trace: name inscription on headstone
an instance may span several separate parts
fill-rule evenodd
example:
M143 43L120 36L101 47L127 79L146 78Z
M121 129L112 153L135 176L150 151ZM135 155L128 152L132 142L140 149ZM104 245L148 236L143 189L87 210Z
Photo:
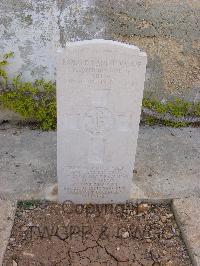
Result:
M94 40L71 43L58 55L57 73L57 109L58 111L57 158L59 197L61 201L70 200L76 203L99 203L122 202L128 200L131 195L132 181L132 174L136 150L138 132L146 64L146 54L140 51L137 47L123 44L117 42L101 40Z

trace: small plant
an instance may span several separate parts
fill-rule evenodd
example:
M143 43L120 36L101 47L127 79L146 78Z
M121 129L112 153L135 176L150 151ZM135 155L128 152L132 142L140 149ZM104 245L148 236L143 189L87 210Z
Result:
M194 108L194 113L196 116L200 116L200 102L196 104Z
M156 118L149 116L148 115L145 119L145 123L150 126L152 126L158 124L158 120Z
M143 107L145 107L155 111L159 113L166 113L167 111L167 106L164 104L154 99L150 99L144 98L143 101Z
M170 102L167 103L166 106L167 111L176 117L185 116L183 115L188 115L190 111L190 109L192 105L191 103L186 102L181 99L175 99L174 101Z
M3 107L14 111L18 113L23 117L36 121L41 129L46 130L52 130L56 129L56 88L55 83L51 82L47 82L43 80L36 80L33 84L29 82L23 82L20 80L20 76L15 77L9 87L8 91L8 78L6 70L4 68L8 63L9 58L13 57L14 53L12 52L4 55L2 61L0 61L0 79L1 83L6 90L2 90L0 93L0 102Z
M15 77L12 82L8 87L8 77L6 72L4 68L8 63L9 58L13 57L14 53L11 52L4 55L2 61L0 61L0 85L2 84L7 89L0 91L0 102L3 107L14 111L18 113L23 117L34 121L38 123L39 127L43 130L55 130L57 118L56 117L56 84L50 81L37 80L33 83L27 82L23 82L20 80L20 76ZM186 102L181 99L177 99L163 103L153 99L143 98L143 107L147 108L157 113L162 115L169 114L175 117L181 117L185 116L190 115L200 116L200 103L193 104ZM161 124L168 126L177 127L187 126L189 123L182 122L178 122L170 121L163 119L157 118L152 115L147 115L145 118L145 122L150 125Z
M194 105L193 107L192 103L186 102L184 100L180 99L176 99L172 101L170 101L166 103L162 103L154 99L150 99L144 98L143 101L143 107L149 108L150 109L160 114L164 114L168 113L176 117L179 117L184 116L190 114L192 108L193 109L194 109Z
M145 117L145 122L149 125L161 124L166 126L175 127L184 127L189 125L190 123L189 122L173 121L166 120L164 116L163 116L162 120L161 118L159 118L160 113L161 115L170 115L176 117L194 116L200 116L200 103L193 104L185 101L181 99L176 99L172 101L168 101L167 103L162 103L154 99L143 98L143 107L147 108L157 113L158 117L157 118L153 116L147 114Z
M4 108L7 108L14 111L18 113L23 117L33 120L39 123L40 128L43 130L56 130L56 88L55 83L51 82L46 82L43 80L36 80L33 84L29 82L21 82L19 76L13 79L13 89L9 91L4 92L0 94L0 100Z
M182 122L178 122L163 120L157 119L153 117L149 116L145 117L145 123L150 126L157 125L164 125L170 127L178 128L181 127L185 127L189 125L188 123Z
M8 80L8 78L6 70L4 68L7 64L8 66L8 59L14 56L14 53L12 52L8 53L7 53L3 55L3 59L0 62L0 75L1 83L3 83L3 85L6 85Z
M19 201L18 203L18 207L24 209L31 209L35 208L40 205L41 201L39 200L26 200L22 201Z
M176 122L164 120L161 124L166 125L164 126L172 127L176 128L189 126L189 123L181 122Z

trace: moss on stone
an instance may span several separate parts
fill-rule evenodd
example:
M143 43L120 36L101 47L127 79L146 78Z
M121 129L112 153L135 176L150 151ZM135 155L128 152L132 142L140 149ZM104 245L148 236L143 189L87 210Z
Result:
M28 24L26 25L31 25L33 22L32 15L31 14L25 15L24 14L21 16L21 20L22 22Z
M8 59L14 56L14 54L15 53L11 52L9 53L4 54L0 62L0 79L1 85L6 85L8 80L8 76L6 70L3 68L8 65Z

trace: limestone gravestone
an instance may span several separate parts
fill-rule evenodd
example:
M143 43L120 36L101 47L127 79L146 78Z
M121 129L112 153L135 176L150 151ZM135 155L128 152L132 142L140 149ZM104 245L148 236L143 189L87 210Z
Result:
M93 40L70 43L58 54L57 71L57 110L58 118L57 141L57 165L59 197L60 201L64 201L69 200L75 203L117 203L124 202L131 197L133 170L136 150L144 83L147 57L145 53L140 51L137 47L113 41L105 40Z

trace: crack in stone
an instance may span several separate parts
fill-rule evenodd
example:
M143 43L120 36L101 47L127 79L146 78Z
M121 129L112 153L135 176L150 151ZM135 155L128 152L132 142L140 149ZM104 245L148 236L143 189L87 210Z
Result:
M63 48L65 46L64 35L64 28L65 27L61 26L61 16L64 9L65 3L66 2L62 0L58 0L56 2L57 4L57 8L59 13L57 17L57 26L58 24L60 39L59 37L60 44Z

